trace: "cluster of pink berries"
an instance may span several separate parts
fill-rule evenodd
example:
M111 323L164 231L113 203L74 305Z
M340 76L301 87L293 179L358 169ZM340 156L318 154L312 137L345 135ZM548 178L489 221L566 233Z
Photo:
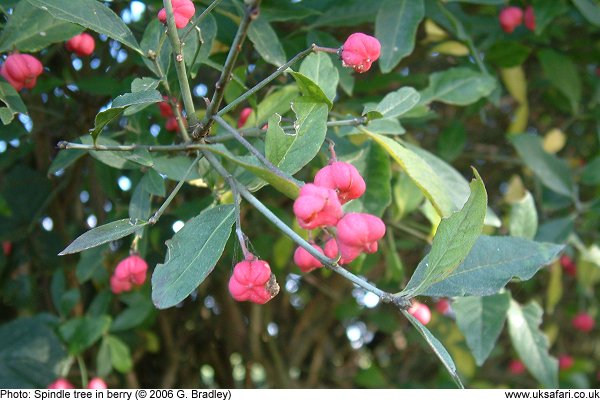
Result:
M506 33L511 33L519 26L524 23L529 30L534 31L536 26L535 16L534 11L532 6L527 6L524 11L520 8L515 6L511 6L503 9L499 15L499 21L502 28Z
M386 229L385 225L380 218L366 213L349 213L344 215L342 205L351 200L359 198L365 192L366 184L357 170L352 164L332 160L330 164L321 169L316 175L313 183L305 184L301 189L298 197L295 201L293 207L294 213L300 226L305 229L312 230L319 228L336 228L337 237L327 237L323 249L313 242L311 244L316 250L330 258L339 259L339 263L343 265L352 262L362 253L375 253L379 247L377 241L384 236ZM294 261L303 272L309 272L324 265L302 247L297 247L294 256Z
M46 387L49 389L75 389L75 386L68 380L64 378L59 378ZM86 388L89 389L106 389L108 388L106 383L103 379L99 378L92 378L89 382Z
M170 104L167 96L163 96L164 101L159 103L158 104L161 115L167 119L165 126L166 130L170 132L177 132L179 128L177 122L174 111ZM180 103L173 97L172 101L177 104L178 109L181 113L182 108ZM184 123L185 125L185 118Z
M190 0L171 0L171 4L172 4L175 23L176 27L180 29L184 28L189 22L195 13L195 8L193 2ZM164 8L159 11L158 15L158 19L164 24L166 24L167 16L165 8Z
M144 259L135 254L129 256L118 263L113 274L110 279L110 283L111 289L114 294L118 294L132 290L134 286L140 286L145 282L147 273L148 266Z

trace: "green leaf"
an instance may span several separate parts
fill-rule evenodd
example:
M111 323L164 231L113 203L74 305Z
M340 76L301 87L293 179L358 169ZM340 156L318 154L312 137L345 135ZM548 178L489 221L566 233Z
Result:
M141 182L147 192L156 196L165 197L166 195L166 190L165 183L162 177L157 172L150 168L144 175L141 180Z
M204 281L220 258L230 234L235 218L235 207L231 205L222 205L205 210L201 214L187 222L166 244L168 248L165 263L157 265L152 276L152 300L157 308L162 309L174 306L183 300Z
M77 281L82 284L86 282L91 279L96 272L103 266L103 253L107 248L104 246L100 246L82 252L78 263L76 267L76 273Z
M565 161L555 156L544 151L541 138L533 134L521 134L516 135L511 138L512 143L515 147L520 157L527 167L531 169L544 185L555 192L571 198L575 197L575 186L571 172L569 167Z
M567 12L570 12L571 9L566 2L558 1L536 0L532 0L535 16L536 25L535 30L535 35L540 35L545 29L548 26L555 20L555 18Z
M467 136L465 127L461 122L454 120L441 132L437 144L437 152L444 161L451 162L461 155L467 142Z
M237 156L228 151L226 147L220 144L215 144L217 145L206 146L206 149L231 161L242 167L270 184L279 191L292 199L294 199L298 196L300 181L286 179L280 176L275 174L268 169L254 156ZM250 187L249 190L257 190L265 184L261 184L256 187Z
M136 169L140 167L140 165L146 166L150 166L145 158L139 157L137 153L133 152L105 151L88 151L91 156L105 164L117 169ZM105 145L109 146L116 145L120 145L120 143L109 138L99 137L95 145ZM93 138L87 135L79 138L79 140L82 144L93 145Z
M357 160L352 162L366 182L366 190L363 196L348 203L344 208L344 212L364 212L381 217L391 202L391 167L389 157L385 150L380 146L375 143L371 143L364 151L363 155Z
M327 117L328 113L327 106L321 103L308 102L297 100L292 107L296 115L295 130L292 134L287 134L279 126L280 116L274 116L270 119L265 141L265 150L267 159L282 170L292 175L296 173L317 155L325 139L327 128Z
M365 130L365 132L387 151L392 157L402 168L421 190L426 197L430 200L440 216L447 216L452 212L453 208L451 199L443 188L444 187L442 181L434 170L418 155L402 144L390 138Z
M106 347L108 348L110 356L110 362L116 371L123 373L127 373L133 368L133 363L129 348L125 343L115 336L111 335L107 335L102 343L106 342Z
M129 205L129 216L131 220L142 220L146 221L150 217L151 209L151 195L145 189L144 184L140 182L136 186L132 194Z
M381 0L373 0L369 1L359 0L346 0L342 2L337 2L319 17L308 29L323 26L329 28L339 26L350 26L355 27L366 22L371 22L374 18L382 2Z
M144 55L131 31L123 21L108 7L101 2L94 0L26 0L32 5L48 12L56 18L81 25L94 31L105 35L122 43L142 55Z
M250 24L248 31L248 36L254 45L256 50L265 61L278 67L286 63L286 54L277 35L265 18L259 17Z
M515 277L523 281L530 279L539 269L548 264L562 251L563 246L550 243L542 243L520 238L508 237L498 237L482 235L478 238L466 259L446 279L429 287L423 294L429 296L449 297L464 296L488 296L496 293Z
M486 53L486 61L496 65L502 68L509 68L518 66L524 63L531 52L531 48L528 47L517 41L500 40L494 43Z
M478 366L481 366L489 356L503 328L506 317L510 304L510 295L506 293L483 297L469 297L457 298L452 304L452 308L456 314L456 321L459 328L464 335L468 345L475 359Z
M58 254L60 255L73 254L108 242L116 240L129 235L135 232L139 229L147 224L147 222L141 221L132 221L128 218L108 223L92 229L86 232L73 241L68 247Z
M402 314L407 318L425 340L435 354L449 373L452 378L459 388L464 388L457 371L456 366L450 355L444 347L435 336L433 336L429 330L414 317L405 310L401 310Z
M154 310L152 303L146 296L139 293L133 293L128 300L129 306L115 317L115 319L110 328L110 332L116 332L125 331L137 327L147 319L151 315Z
M600 183L600 156L596 156L596 157L587 163L584 168L582 172L581 178L581 182L587 185L596 185Z
M592 24L600 28L600 6L597 2L595 3L590 0L572 0L574 4L578 9L585 19Z
M192 78L195 78L202 63L206 63L209 59L210 53L217 36L217 23L212 14L207 14L203 19L199 25L199 30L192 34L198 40L192 40L185 45L184 51L189 50L187 54L194 50L194 58L192 60L186 59L186 63L190 63L189 71ZM200 46L199 51L197 48L198 44Z
M455 169L451 165L440 159L433 154L426 150L416 146L407 143L406 146L424 160L438 175L442 183L442 189L447 193L451 200L452 204L452 211L456 211L461 209L467 200L470 192L469 187L469 182ZM498 227L501 226L501 221L491 208L488 207L484 224L488 226Z
M331 103L334 100L339 79L339 75L338 71L334 66L328 54L320 52L310 54L301 64L298 72L310 79L314 83L319 86Z
M476 4L493 5L497 5L504 4L506 0L445 0L445 2L449 3L458 2Z
M387 73L393 70L404 57L412 53L414 47L417 29L425 13L425 9L423 0L386 0L380 7L376 17L375 26L375 35L381 43L381 54L379 60L380 69L383 73Z
M148 24L144 32L140 45L143 53L147 55L151 51L155 53L159 46L160 41L163 36L165 30L164 26L157 18L153 18ZM160 71L153 61L147 57L143 57L142 59L145 64L158 78L162 78L161 73L165 75L165 77L168 72L171 59L171 46L168 39L164 39L159 53L155 55L156 64L160 65ZM183 48L186 49L188 45Z
M162 95L156 89L148 90L123 94L113 100L111 107L98 113L95 118L95 126L90 131L95 144L98 137L105 126L121 115L128 107L132 106L147 105L163 101Z
M366 107L362 115L375 111L381 114L381 118L396 118L404 114L409 111L419 103L420 95L413 87L403 87L396 91L388 93L374 108L370 107Z
M158 173L164 175L169 179L179 182L186 177L186 173L194 160L188 157L181 156L154 155L152 168ZM197 169L193 169L186 178L188 181L200 178L201 177Z
M487 195L485 187L477 171L473 170L476 178L470 183L471 191L469 198L461 210L442 220L439 225L431 247L431 250L427 256L417 267L407 286L402 292L406 296L413 297L423 293L431 286L449 277L466 258L482 230L487 206Z
M293 100L299 95L298 86L294 84L290 84L282 87L265 97L258 105L256 119L252 120L253 116L251 115L249 119L249 123L245 124L248 126L251 120L257 125L259 125L267 121L270 117L276 113L282 115L286 113L290 108Z
M0 326L0 388L15 388L29 389L45 387L59 376L61 365L67 356L63 346L51 327L47 318L39 314L38 316L29 318L18 318Z
M18 93L9 83L0 78L0 100L4 103L6 107L0 107L0 118L3 124L8 125L14 119L14 115L18 113L29 114L26 107Z
M572 59L556 51L548 49L543 49L538 54L538 58L546 77L551 83L555 87L562 93L569 102L573 113L578 112L582 94L582 85L579 73L575 64Z
M458 67L430 74L429 85L421 94L421 104L428 104L434 101L455 105L468 105L491 94L496 87L496 80L492 76L481 73L465 67Z
M323 91L320 86L307 77L301 73L293 71L290 71L290 73L295 79L299 89L305 99L309 101L315 102L319 102L327 104L328 108L331 109L333 104Z
M69 352L73 355L78 355L91 346L107 332L110 326L111 322L110 316L104 315L99 317L91 317L87 316L70 320L66 322L59 327L59 332L61 336L68 345Z
M543 312L540 306L536 303L532 302L523 307L513 300L510 305L508 313L509 331L513 346L520 358L531 373L545 388L558 388L558 361L548 353L549 347L548 339L545 335L539 328L542 318Z
M58 153L55 158L52 162L48 170L48 175L52 175L59 171L67 168L87 153L87 151L83 150L67 149L69 150L63 150Z
M511 236L524 238L527 239L533 239L537 231L538 223L538 217L534 200L530 192L526 191L525 196L511 206L509 231Z
M0 36L0 53L2 53L17 49L22 52L33 52L38 51L53 43L60 42L67 40L83 31L80 26L55 18L50 14L42 9L33 7L25 1L20 1L15 7L7 23L4 27Z
M108 342L106 336L102 341L97 355L96 362L96 372L97 376L101 377L105 377L109 375L112 370L111 350Z

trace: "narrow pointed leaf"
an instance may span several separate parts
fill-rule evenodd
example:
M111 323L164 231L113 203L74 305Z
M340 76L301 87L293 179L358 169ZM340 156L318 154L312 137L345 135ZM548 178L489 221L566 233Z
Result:
M68 247L58 254L63 255L76 253L129 235L135 232L139 229L147 224L147 222L141 221L133 221L128 218L108 223L104 225L94 228L86 232L73 241Z

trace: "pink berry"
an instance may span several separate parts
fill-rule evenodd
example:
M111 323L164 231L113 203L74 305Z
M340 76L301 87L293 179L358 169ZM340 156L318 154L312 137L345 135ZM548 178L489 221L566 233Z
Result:
M350 67L359 73L363 73L369 70L373 62L379 58L381 49L380 42L374 37L361 33L353 33L346 40L342 48L341 56L344 66Z
M513 375L520 375L524 373L525 371L525 367L522 361L520 360L514 359L510 361L508 368L509 372Z
M331 189L336 190L341 204L344 204L349 201L360 197L365 192L366 186L365 181L353 165L345 162L334 162L318 171L314 179L314 184Z
M559 369L562 370L567 370L571 368L574 364L574 360L570 355L564 354L559 356Z
M108 388L106 383L103 379L99 378L94 378L90 380L87 386L87 389L106 389Z
M381 219L370 214L362 213L348 213L341 218L337 224L338 244L343 254L345 247L350 247L357 248L366 253L373 253L377 251L378 247L377 241L385 235L386 229L385 225Z
M335 238L331 238L331 239L327 241L324 248L324 252L326 256L332 259L337 259L338 256L340 256L339 264L344 265L348 264L358 257L362 252L360 248L350 247L346 246L339 250L337 241Z
M560 259L560 263L563 268L564 272L568 275L574 277L577 275L577 267L575 262L567 255L563 255Z
M177 29L182 29L189 23L190 19L194 16L195 12L195 8L193 2L190 0L170 0L173 7L173 13ZM159 11L158 15L158 19L165 25L167 17L165 7Z
M522 24L523 18L523 12L521 8L515 6L511 6L503 9L499 15L499 21L502 28L506 33L512 33L518 26Z
M595 322L591 315L585 312L581 312L575 316L572 320L572 324L573 328L579 331L587 333L593 330Z
M166 122L165 125L165 129L170 132L177 132L179 128L178 129L178 124L176 118L174 117L169 117Z
M431 318L431 312L428 306L424 304L415 301L412 305L407 311L416 319L424 325L426 325L430 322Z
M4 77L18 92L24 88L32 89L36 84L37 77L43 72L43 67L40 61L34 57L27 54L13 53L7 57L5 61L0 68L0 75Z
M451 306L451 304L449 300L445 298L442 298L437 302L435 306L437 311L442 315L446 315L452 311Z
M257 259L245 260L240 262L235 265L233 274L230 279L228 286L230 293L235 300L240 301L248 301L260 304L264 304L270 300L278 293L279 289L268 263Z
M91 55L95 48L95 40L90 34L86 33L82 33L73 37L66 42L65 46L67 50L76 53L79 57L87 56Z
M535 31L536 23L535 17L534 10L532 6L528 6L525 8L524 17L524 23L527 29L532 30L530 31Z
M158 103L159 108L161 116L166 117L164 118L173 117L175 114L169 102L169 100L168 96L163 96L164 101ZM173 99L175 103L177 103L176 99Z
M294 256L294 260L295 264L299 267L302 272L307 273L315 269L320 268L323 266L321 262L309 253L308 251L301 247L298 247L295 251ZM322 249L316 244L312 244L313 247L322 254L324 254Z
M134 285L141 285L145 282L147 273L148 266L144 259L143 259L137 255L132 255L119 262L115 269L115 270L110 282L113 293L117 294L122 292L131 290Z
M59 378L47 386L48 389L73 389L75 388L67 379L63 378Z
M246 123L249 117L253 110L249 107L246 107L241 110L237 124L237 128L242 128Z
M298 197L295 201L293 207L294 213L301 227L310 230L320 227L335 225L343 214L336 192L331 189L320 187L313 184L306 184L301 189Z
M9 241L6 241L2 242L2 247L4 255L8 257L12 252L12 243Z

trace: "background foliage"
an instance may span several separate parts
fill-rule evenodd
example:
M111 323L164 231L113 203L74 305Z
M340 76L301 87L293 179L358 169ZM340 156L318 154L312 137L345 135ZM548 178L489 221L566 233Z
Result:
M186 153L112 152L56 149L59 141L105 144L171 144L182 139L166 131L156 103L162 100L161 71L176 97L180 92L167 40L153 63L144 55L157 48L164 29L155 19L161 1L8 0L1 3L0 52L36 53L46 68L34 89L17 94L5 81L0 83L0 239L13 248L0 254L0 386L44 387L60 374L79 384L83 374L105 377L111 387L453 387L452 378L418 334L445 345L467 387L597 387L600 353L597 329L586 335L572 328L570 319L581 310L598 316L600 181L600 4L593 0L513 2L518 6L533 5L536 17L535 32L521 26L512 34L503 33L497 19L504 0L262 1L258 18L252 24L224 98L229 103L312 43L338 48L352 31L374 34L382 43L382 57L367 74L355 75L333 55L315 53L223 117L233 126L243 105L255 110L245 127L253 142L277 167L305 182L328 160L324 137L334 140L339 159L354 163L366 179L368 190L363 200L351 202L346 209L382 215L389 229L378 253L358 259L349 269L389 291L414 295L434 309L438 297L457 297L448 316L434 311L429 330L328 270L301 276L291 260L295 244L244 202L241 221L255 253L269 262L283 289L267 306L235 303L226 290L232 266L241 256L232 234L220 257L204 236L214 230L226 240L226 227L233 225L231 191L203 159L186 178L192 159ZM240 1L224 0L188 36L184 52L199 118L204 116L204 96L211 96L244 9ZM107 284L116 263L129 253L132 233L142 228L139 250L150 265L168 264L166 241L185 243L183 259L206 250L201 286L186 278L182 287L172 287L165 269L137 291L115 297ZM288 225L294 226L291 204L298 187L271 174L234 141L210 147L233 173ZM63 42L84 29L94 31L97 47L93 57L79 58L65 51ZM157 224L147 228L145 222L182 178L187 181ZM86 230L111 222L102 240L71 242ZM566 275L556 259L562 248L578 263L576 276ZM509 361L521 358L529 371L521 375L508 374ZM559 372L555 357L570 354L575 365ZM369 123L336 126L330 122L365 117ZM292 141L282 128L297 122L297 134ZM196 1L197 15L211 3ZM468 183L476 168L483 179ZM214 126L212 134L225 135L223 128Z

